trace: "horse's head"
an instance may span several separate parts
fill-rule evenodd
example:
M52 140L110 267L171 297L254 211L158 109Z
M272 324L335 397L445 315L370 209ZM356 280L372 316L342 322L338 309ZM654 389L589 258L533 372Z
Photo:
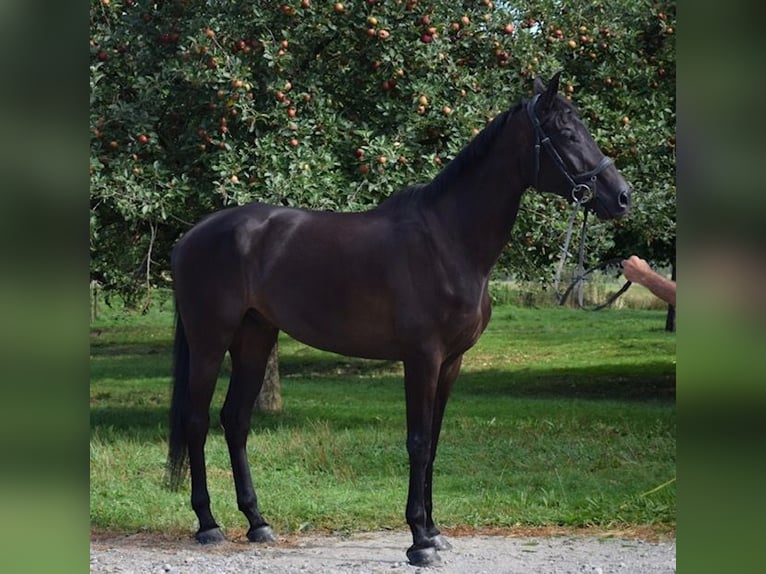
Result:
M558 93L560 71L553 76L546 87L538 77L534 83L535 95L527 104L527 113L535 131L535 147L533 151L533 185L540 190L556 193L564 198L580 202L583 206L592 210L602 219L619 218L629 211L631 203L630 187L609 158L604 155L579 117L576 108Z

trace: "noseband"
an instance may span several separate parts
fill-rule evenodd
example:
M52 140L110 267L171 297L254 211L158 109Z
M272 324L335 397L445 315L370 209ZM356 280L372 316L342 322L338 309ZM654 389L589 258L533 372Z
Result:
M544 130L535 109L540 94L536 94L526 105L528 115L535 129L534 178L534 185L537 189L540 166L540 157L541 147L543 147L568 181L572 187L571 192L572 200L581 205L586 203L596 196L596 184L598 175L613 162L611 158L604 156L598 165L592 170L577 174L571 174L561 156L551 140Z

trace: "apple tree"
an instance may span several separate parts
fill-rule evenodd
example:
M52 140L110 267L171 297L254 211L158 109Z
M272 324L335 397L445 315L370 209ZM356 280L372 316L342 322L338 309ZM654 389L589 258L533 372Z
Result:
M256 200L285 205L334 210L366 210L407 185L431 179L492 117L530 94L533 77L563 70L563 90L581 107L583 119L634 187L634 210L626 220L594 225L588 237L591 258L637 253L658 263L673 263L675 251L675 3L671 1L623 0L571 3L558 0L453 2L446 0L397 0L240 2L220 0L90 0L90 78L91 274L106 287L138 303L145 288L168 283L168 258L173 242L202 216L220 208ZM565 201L526 193L524 206L499 267L524 278L549 282L570 210Z

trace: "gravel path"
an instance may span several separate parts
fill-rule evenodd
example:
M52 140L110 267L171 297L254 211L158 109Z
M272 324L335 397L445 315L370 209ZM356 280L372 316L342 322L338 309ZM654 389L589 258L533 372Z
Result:
M91 541L90 574L234 574L257 573L280 574L309 574L424 573L425 569L412 567L407 564L404 552L411 542L409 532L381 532L355 535L350 537L305 535L267 546L258 546L243 542L228 542L216 547L201 547L191 540L176 541L158 540L142 535L95 539ZM651 542L641 540L572 535L556 536L464 536L450 537L453 550L440 552L443 562L442 567L427 569L442 574L675 574L676 540Z

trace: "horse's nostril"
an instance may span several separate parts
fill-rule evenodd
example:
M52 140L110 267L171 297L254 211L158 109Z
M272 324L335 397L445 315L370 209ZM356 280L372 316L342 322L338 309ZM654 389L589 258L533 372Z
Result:
M630 207L630 190L622 190L618 196L618 202L621 207Z

